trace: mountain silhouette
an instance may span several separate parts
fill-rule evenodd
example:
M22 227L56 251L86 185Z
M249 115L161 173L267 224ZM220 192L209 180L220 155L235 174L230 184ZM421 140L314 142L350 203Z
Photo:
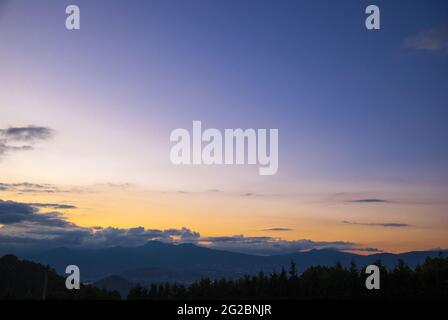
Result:
M438 257L439 251L424 251L399 254L383 253L366 256L329 249L308 251L282 255L260 256L210 249L192 244L171 244L155 241L151 241L144 245L136 247L115 247L103 249L78 249L62 247L31 256L26 258L34 261L49 265L55 269L58 273L63 274L67 265L75 264L80 268L83 281L96 281L112 275L118 275L130 281L143 283L147 282L162 281L191 282L202 277L217 278L221 277L236 278L246 274L255 274L261 271L268 272L277 271L295 261L299 273L312 266L332 266L338 263L347 268L353 260L359 266L371 264L379 259L386 268L393 268L401 259L412 268L424 262L427 257Z
M93 285L96 287L104 289L108 291L117 291L120 295L122 299L125 299L132 288L136 286L136 284L131 282L124 278L119 276L113 275L115 276L109 276L94 283Z
M61 300L84 299L120 299L118 292L110 292L106 290L102 290L90 285L86 285L82 284L79 290L67 290L65 283L65 278L59 275L49 267L36 263L19 259L12 255L6 255L0 258L0 300L9 299L44 300Z

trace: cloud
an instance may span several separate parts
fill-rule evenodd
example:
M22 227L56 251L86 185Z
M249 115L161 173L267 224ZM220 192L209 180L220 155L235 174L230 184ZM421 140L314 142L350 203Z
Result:
M46 140L52 137L54 133L52 129L45 127L30 126L26 127L11 127L4 129L0 129L0 156L10 152L32 150L34 144L40 141Z
M30 146L14 146L6 145L4 141L3 143L0 139L0 155L4 154L8 152L17 151L21 151L32 150L32 147Z
M200 234L187 228L162 230L156 229L146 229L142 227L128 228L129 229L108 227L109 228L96 228L94 232L92 232L91 236L84 239L83 244L84 245L96 247L125 246L136 246L143 245L149 241L161 241L171 243L186 243L184 242L193 243L198 241L200 237Z
M271 228L260 230L263 231L275 231L286 232L293 231L293 229L288 228L284 228L274 227L276 228Z
M50 193L63 192L57 186L49 184L38 184L26 182L22 182L24 183L15 183L11 184L5 183L0 183L0 191L6 191L22 193Z
M123 190L126 190L137 187L135 185L128 183L99 183L101 184L96 184L92 186L95 188L99 188Z
M46 127L29 126L27 127L10 127L6 129L0 129L0 134L3 135L4 139L8 141L27 141L44 140L50 138L53 134L53 130Z
M24 182L20 183L0 183L0 191L5 191L19 193L51 193L49 194L58 193L87 193L102 192L107 191L111 189L124 191L129 190L136 187L135 185L127 184L113 184L109 183L103 184L86 185L82 186L58 186L53 184L37 183ZM61 207L64 209L69 209L65 207Z
M187 228L162 230L154 229L146 229L142 227L128 228L115 228L111 227L103 228L97 227L91 228L78 226L73 224L48 226L48 224L29 224L23 221L15 224L9 224L0 229L0 243L3 245L7 244L24 245L35 247L53 248L63 246L89 248L102 248L118 246L129 247L134 247L143 245L150 241L160 241L168 243L195 243L199 240L200 234Z
M65 220L59 212L40 213L38 209L28 204L11 201L6 201L0 200L0 224L5 225L11 225L21 223L25 225L41 225L46 226L59 227L72 226L73 224Z
M208 189L207 192L212 193L219 193L223 191L219 189L218 189Z
M35 214L35 209L27 204L10 201L6 201L0 200L0 224L7 224L19 222L25 220Z
M159 230L160 229L146 229L142 227L130 228L120 228L82 227L66 220L63 214L59 212L54 212L44 213L40 212L40 208L57 208L61 209L68 208L72 209L76 206L56 204L44 204L23 203L12 201L6 201L0 200L0 225L4 225L0 228L0 243L4 244L6 243L23 244L37 246L52 246L50 247L67 246L103 247L118 246L135 246L142 245L151 240L167 242L183 242L196 243L200 238L200 234L187 228Z
M57 210L63 210L72 209L76 209L77 207L73 205L63 204L42 203L28 203L30 206L40 208L51 208Z
M200 190L202 189L192 190L177 189L175 190L150 190L153 192L165 194L173 194L196 195L200 196L205 195L216 195L236 197L248 197L246 198L252 197L273 198L288 197L293 198L297 196L297 194L292 194L286 193L282 194L278 193L259 193L248 191L228 191L220 189L213 188L209 189Z
M285 254L316 249L354 250L356 248L356 244L351 242L337 241L332 242L314 241L306 239L296 240L285 240L280 238L266 237L246 237L243 235L231 236L211 237L201 238L201 243L211 248L236 252L263 255Z
M349 200L349 202L356 203L387 203L390 201L383 199L371 198L367 198L365 199L361 199Z
M399 223L363 223L346 221L342 221L342 223L346 224L355 225L365 226L376 227L380 227L399 228L407 227L411 226L409 224Z
M147 229L143 227L125 228L103 227L82 227L68 221L62 213L56 211L47 213L40 212L40 208L50 208L54 209L66 206L71 208L75 207L69 205L24 203L0 200L0 244L9 248L13 246L24 246L28 248L47 248L64 246L90 248L98 248L118 246L129 247L141 246L150 241L160 241L170 243L193 243L210 248L250 254L265 255L284 254L315 249L357 250L357 244L343 241L314 241L306 239L296 240L287 240L271 237L247 237L243 235L212 237L202 237L200 233L185 227L181 228L159 229ZM265 230L284 231L289 231L289 228L273 228Z
M365 248L357 248L354 250L342 250L345 251L360 252L377 253L383 253L384 251L380 249L376 248L372 248L369 247Z
M448 50L448 25L443 25L431 29L422 31L413 37L409 38L405 40L405 45L410 48L422 50L436 51L439 50Z

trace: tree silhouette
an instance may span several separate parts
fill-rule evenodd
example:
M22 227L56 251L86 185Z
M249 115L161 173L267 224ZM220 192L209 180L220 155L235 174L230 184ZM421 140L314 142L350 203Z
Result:
M273 272L269 275L261 273L255 276L247 275L235 280L227 279L212 280L204 278L187 286L175 283L153 284L148 291L139 285L129 293L128 299L399 299L408 298L431 299L448 299L448 258L437 257L439 258L427 258L425 262L414 270L409 267L401 260L393 270L387 270L379 260L374 263L380 268L381 290L368 290L365 286L365 280L368 275L365 272L366 267L359 269L353 261L347 270L339 263L333 267L315 266L309 268L298 276L296 264L292 261L288 273L284 268L279 272Z
M128 299L159 300L174 299L404 299L448 299L448 258L439 257L433 258L427 258L423 264L412 269L401 260L392 270L387 270L379 260L374 263L380 268L381 290L367 290L364 283L367 276L365 272L366 266L359 269L353 261L348 269L339 264L332 267L318 266L311 267L298 275L296 264L292 260L288 272L284 267L278 272L274 271L268 275L262 272L256 275L246 275L238 279L215 279L203 278L188 285L176 283L153 283L149 287L138 285L131 289L128 295ZM11 255L0 258L0 299L119 299L119 293L111 292L88 285L82 285L80 290L66 290L65 285L65 279L47 266L27 261L22 261Z
M6 255L0 258L0 299L52 300L93 299L119 299L120 295L116 292L111 292L88 285L81 285L80 290L67 290L65 286L65 279L57 274L54 270L47 266L27 261L22 261L12 255Z

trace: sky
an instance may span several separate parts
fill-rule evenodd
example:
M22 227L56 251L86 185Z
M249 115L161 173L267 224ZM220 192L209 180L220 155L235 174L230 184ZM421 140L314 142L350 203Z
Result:
M447 139L448 3L442 0L416 1L375 1L381 12L381 30L366 30L365 25L367 1L174 0L124 1L0 0L0 227L0 238L3 248L64 245L83 246L139 245L148 240L188 242L249 253L268 254L327 247L363 252L398 252L448 247L448 156ZM170 132L177 128L191 129L193 120L201 120L204 128L277 128L279 132L279 171L273 176L258 176L258 165L174 166L170 161ZM69 31L65 28L65 6L75 2L81 9L81 30Z

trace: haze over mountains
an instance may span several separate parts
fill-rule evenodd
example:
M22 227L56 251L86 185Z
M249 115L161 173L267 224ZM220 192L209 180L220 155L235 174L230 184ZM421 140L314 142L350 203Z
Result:
M426 251L397 254L385 253L364 256L330 249L314 250L283 255L259 256L211 249L191 244L180 244L176 245L156 241L152 241L142 246L134 247L113 247L105 249L76 249L63 247L26 257L27 259L49 265L54 268L58 273L63 274L67 265L74 264L80 266L82 281L97 281L108 276L117 275L130 281L143 283L172 281L188 283L206 276L212 278L226 277L230 278L239 277L245 274L255 274L261 271L268 272L279 270L283 267L288 268L291 261L295 260L299 273L313 265L332 266L338 262L347 267L353 260L360 268L379 260L387 267L391 268L395 266L400 259L407 263L411 268L423 263L426 257L435 257L439 255L440 251ZM448 250L441 253L446 256Z

